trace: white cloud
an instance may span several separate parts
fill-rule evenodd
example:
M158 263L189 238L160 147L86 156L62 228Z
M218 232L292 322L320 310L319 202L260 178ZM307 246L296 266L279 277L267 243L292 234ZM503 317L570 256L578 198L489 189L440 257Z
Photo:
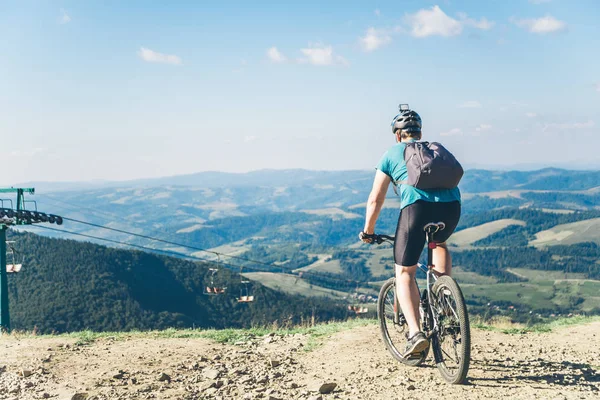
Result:
M308 48L304 48L300 50L305 57L298 60L301 63L308 63L317 66L343 65L347 66L350 63L342 57L334 54L332 46L326 46L322 44L316 44L311 46L310 44Z
M596 91L599 92L600 92L600 83L598 83L594 86L596 87Z
M529 118L533 118L537 117L537 114L533 112L527 112L525 115Z
M482 108L482 106L480 102L475 100L469 100L471 101L466 101L458 105L458 108Z
M573 123L573 128L577 129L581 129L590 128L594 126L595 126L595 122L591 120L586 121L588 122L580 123Z
M462 24L457 20L450 17L441 10L439 6L436 5L430 9L422 9L417 12L418 13L406 15L406 19L411 28L411 35L420 38L437 35L446 37L459 35L462 31Z
M440 133L440 136L452 136L463 135L463 133L461 129L459 128L454 128L450 130L449 131Z
M287 61L287 59L276 47L272 47L267 50L267 55L270 61L274 62L275 63L282 63Z
M251 142L255 140L256 140L256 136L245 136L244 138L244 142Z
M513 17L511 18L511 22L522 28L527 29L529 32L539 34L544 34L561 31L567 27L566 23L555 18L551 16L547 15L547 16L535 19L517 19Z
M490 30L495 24L495 22L487 20L484 16L478 21L474 20L470 20L469 24L473 26L478 29L485 30Z
M160 53L144 47L141 47L138 53L139 57L142 58L145 62L164 63L174 65L181 65L182 61L180 57L175 55L171 55Z
M481 132L490 130L492 127L492 125L486 124L481 124L477 126L475 130L477 131L475 132Z
M380 17L381 16L381 12L380 9L376 9L375 8L374 13L377 17Z
M62 24L66 24L70 22L71 22L71 18L64 9L61 9L61 15L58 20L59 23Z
M371 27L367 31L364 37L359 38L360 44L364 51L370 52L375 50L391 42L391 38L385 31L376 29Z
M542 127L542 131L545 132L549 130L563 130L578 129L582 129L591 128L595 126L595 121L589 120L585 122L561 123L547 123Z
M478 29L483 30L490 30L495 24L495 22L491 21L484 17L483 16L480 20L476 20L468 17L467 13L458 13L459 19L464 25L471 26Z

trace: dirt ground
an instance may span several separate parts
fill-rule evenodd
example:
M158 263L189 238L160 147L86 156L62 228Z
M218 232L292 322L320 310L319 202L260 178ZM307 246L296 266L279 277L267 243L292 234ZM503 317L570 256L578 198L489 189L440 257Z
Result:
M0 399L57 399L61 400L140 399L398 399L484 399L581 399L600 398L600 322L539 334L509 335L497 332L473 330L473 346L471 367L466 385L449 385L444 383L430 358L422 367L414 368L399 364L387 353L375 324L337 333L323 340L322 345L310 351L304 351L309 338L304 335L258 337L235 345L223 345L204 339L168 339L136 338L121 340L101 339L89 344L77 345L74 338L34 338L22 339L6 336L0 338Z

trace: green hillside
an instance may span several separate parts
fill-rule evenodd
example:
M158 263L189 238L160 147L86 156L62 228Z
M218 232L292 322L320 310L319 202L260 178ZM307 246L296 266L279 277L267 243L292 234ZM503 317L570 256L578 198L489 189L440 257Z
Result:
M525 222L513 219L501 219L489 222L483 224L468 228L462 230L453 235L449 241L449 243L458 246L464 246L472 244L506 228L513 225L524 226Z
M341 298L352 292L375 292L377 287L369 282L380 282L393 275L393 253L390 245L372 246L361 244L356 238L364 223L364 205L371 186L373 171L316 172L312 171L264 171L250 174L200 174L167 181L149 181L83 190L36 195L40 209L99 225L92 226L68 220L63 228L77 232L160 249L175 249L179 252L214 259L200 248L240 257L229 261L227 267L233 273L243 272L255 282L262 282L275 295L302 295L317 301L325 296ZM598 312L593 296L579 295L573 283L557 284L560 276L596 282L600 277L600 255L597 222L600 218L600 172L546 169L537 171L497 171L467 170L461 185L463 197L461 221L450 241L457 278L463 284L474 312L488 313L487 303L497 304L505 313L509 304L527 314L517 314L514 318L524 318L535 310L544 315L562 312ZM395 232L399 211L398 198L390 191L376 227L377 232L391 234ZM173 242L169 244L101 228L116 228ZM197 320L196 315L177 309L166 311L183 317L175 322ZM197 300L215 308L215 299ZM210 324L227 324L224 319ZM68 234L51 233L62 238Z
M170 327L243 327L271 324L277 321L282 324L309 319L314 314L318 320L345 319L346 311L343 305L334 302L288 295L268 289L257 283L248 286L257 301L249 304L238 304L237 300L242 288L240 276L226 269L221 269L215 279L215 285L228 287L224 296L206 296L201 293L210 280L208 268L216 265L208 263L198 263L136 251L119 250L77 241L51 239L29 234L12 235L26 256L21 273L9 275L9 291L13 329L46 332L60 332L90 329L95 331L145 329L160 329Z
M341 299L348 296L348 293L325 288L311 284L298 276L278 273L266 272L254 272L252 273L245 273L244 276L251 280L256 281L267 287L284 293L293 294L298 294L306 296L327 297Z
M535 239L530 242L531 245L536 246L544 246L560 244L573 244L585 242L593 242L600 245L600 218L596 218L577 222L558 225L550 229L536 233Z

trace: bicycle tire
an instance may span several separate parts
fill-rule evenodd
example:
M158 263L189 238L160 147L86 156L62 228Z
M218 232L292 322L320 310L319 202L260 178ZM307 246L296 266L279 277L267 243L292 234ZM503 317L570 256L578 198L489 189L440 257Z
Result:
M403 357L401 352L396 347L388 330L388 321L386 317L386 299L390 290L395 290L395 278L389 278L381 288L378 299L377 314L383 341L387 349L396 360L406 365L413 366L418 366L424 362L427 357L429 351L429 347L420 353L418 357L407 358ZM405 329L409 329L406 326ZM392 324L394 324L392 319Z
M460 351L455 351L459 358L456 372L451 372L447 366L442 355L442 342L446 339L441 332L436 333L435 337L432 343L437 367L443 378L450 384L462 384L465 380L469 369L471 344L470 329L468 313L462 292L455 280L449 276L440 276L432 287L432 292L435 304L430 305L431 312L436 312L442 308L439 303L442 290L449 291L455 302L455 310L456 315L451 316L453 320L458 320L460 331L460 340L461 346ZM445 319L445 315L438 313L438 318ZM452 336L452 339L456 345L456 337ZM447 329L444 326L440 329Z

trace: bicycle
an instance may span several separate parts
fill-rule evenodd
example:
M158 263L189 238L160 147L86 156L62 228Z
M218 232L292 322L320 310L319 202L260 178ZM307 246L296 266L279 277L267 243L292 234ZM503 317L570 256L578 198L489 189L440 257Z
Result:
M411 355L405 358L400 350L408 333L406 321L396 298L395 278L391 278L386 281L380 290L377 307L379 324L385 345L394 358L400 362L410 366L417 366L423 363L427 357L431 346L435 362L442 376L448 383L455 384L464 383L470 365L470 349L471 345L468 313L462 292L456 281L449 276L436 276L433 270L432 258L433 250L436 246L433 237L435 233L445 228L445 224L440 222L426 224L424 228L426 233L428 253L427 266L418 263L418 268L426 273L426 288L421 293L420 309L422 330L431 344L428 348L419 353ZM372 239L371 243L380 244L384 242L394 243L396 237L384 235L364 235L364 237Z

